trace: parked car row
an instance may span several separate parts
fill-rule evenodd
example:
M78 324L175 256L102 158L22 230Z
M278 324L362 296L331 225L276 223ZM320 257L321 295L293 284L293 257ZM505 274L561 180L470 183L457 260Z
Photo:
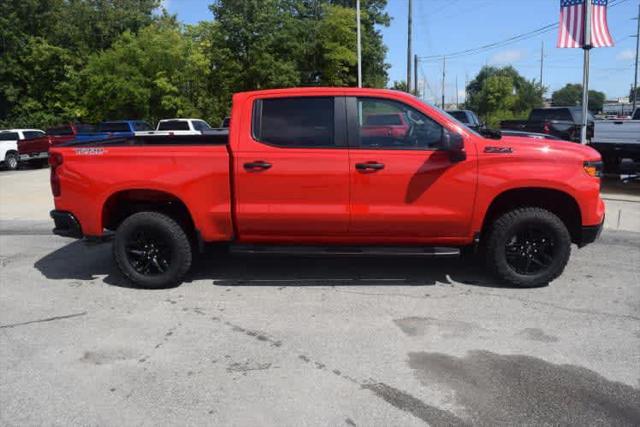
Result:
M73 141L88 141L149 135L198 135L209 132L220 132L229 125L229 118L224 119L221 128L214 129L205 120L190 118L160 119L155 129L145 121L133 120L105 121L95 125L72 123L49 128L45 131L37 129L14 129L0 130L0 162L5 169L14 170L23 162L38 167L44 166L48 163L49 149L54 146Z
M501 122L499 131L487 128L473 111L467 110L453 110L448 113L475 131L487 137L498 138L502 136L523 136L541 139L558 139L576 143L580 142L582 119L581 107L557 107L532 109L528 120L506 120ZM637 108L630 119L604 120L595 119L590 113L588 117L587 136L589 144L601 154L607 172L618 173L623 159L630 159L635 162L640 161L640 108Z

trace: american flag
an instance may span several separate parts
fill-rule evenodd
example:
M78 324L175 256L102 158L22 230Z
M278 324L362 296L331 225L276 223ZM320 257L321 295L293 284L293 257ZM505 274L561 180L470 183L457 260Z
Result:
M585 13L586 11L585 2L589 0L561 0L560 20L557 47L562 48L583 48L585 44L595 47L610 47L614 45L607 23L607 6L608 0L591 0L593 6L591 12L591 39L589 43L585 43L585 21Z

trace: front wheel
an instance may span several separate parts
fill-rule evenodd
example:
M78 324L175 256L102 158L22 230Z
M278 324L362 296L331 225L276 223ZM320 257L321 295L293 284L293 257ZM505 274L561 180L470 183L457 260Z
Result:
M564 223L554 214L544 209L531 207L518 209L505 213L494 222L489 231L485 247L486 251L485 257L488 268L501 279L514 286L521 287L532 287L546 285L562 273L570 257L571 245L571 237Z
M114 258L121 272L134 284L143 288L158 289L178 285L191 266L192 260L192 246L183 228L173 218L158 212L141 212L128 216L117 229L113 246Z

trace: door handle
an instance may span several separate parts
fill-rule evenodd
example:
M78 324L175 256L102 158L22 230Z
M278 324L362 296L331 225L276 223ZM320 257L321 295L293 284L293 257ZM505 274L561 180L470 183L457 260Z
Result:
M384 169L385 165L381 163L375 162L368 162L364 163L357 163L355 166L357 170L365 171L369 170L374 171L376 171Z
M264 161L253 161L255 162L250 162L246 163L243 165L246 170L266 170L272 167L273 166L269 163Z

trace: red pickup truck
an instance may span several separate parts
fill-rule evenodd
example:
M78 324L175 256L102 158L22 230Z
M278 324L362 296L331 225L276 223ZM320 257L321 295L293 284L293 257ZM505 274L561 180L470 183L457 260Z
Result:
M400 91L346 88L300 88L239 93L233 97L231 130L195 136L141 136L103 141L70 143L52 148L50 157L52 189L56 210L52 211L56 234L78 238L103 239L115 232L113 250L115 261L125 276L138 286L154 288L178 284L190 268L194 252L209 242L226 243L236 250L265 253L275 252L347 254L397 254L434 256L458 254L462 248L479 248L489 268L501 279L514 286L535 286L547 283L560 275L569 259L572 242L580 246L593 242L601 230L605 208L600 196L601 157L595 150L582 145L518 137L487 140L444 112ZM367 117L381 113L402 115L400 127L392 120L389 132L367 132Z
M22 140L18 144L18 150L21 161L26 161L34 165L41 166L46 166L50 147L62 144L75 139L80 133L93 131L93 127L89 125L70 123L70 124L53 127L47 129L45 135L35 138Z

